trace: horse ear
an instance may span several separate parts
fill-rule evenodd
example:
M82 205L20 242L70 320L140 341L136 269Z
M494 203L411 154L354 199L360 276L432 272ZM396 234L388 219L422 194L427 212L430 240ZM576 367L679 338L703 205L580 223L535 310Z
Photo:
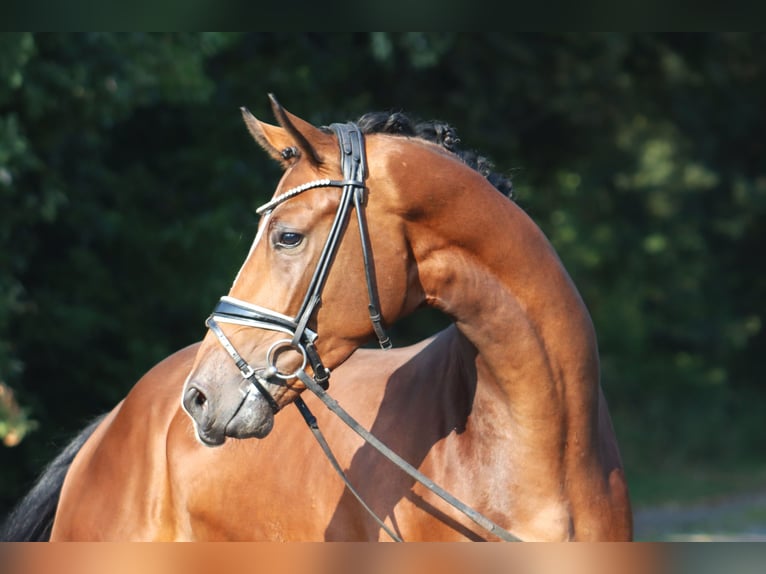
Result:
M294 143L308 160L316 166L322 163L322 155L334 148L332 136L320 130L308 122L289 112L280 105L273 94L269 94L273 112L280 125L292 136Z
M241 112L245 123L250 134L261 147L273 158L283 164L287 163L282 151L294 145L291 137L283 128L262 122L253 116L251 112L245 107L241 107Z

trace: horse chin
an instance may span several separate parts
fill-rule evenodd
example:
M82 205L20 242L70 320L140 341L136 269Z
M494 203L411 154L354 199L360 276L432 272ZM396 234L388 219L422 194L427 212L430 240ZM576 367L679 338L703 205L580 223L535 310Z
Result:
M197 433L196 434L197 438L201 444L207 447L217 447L221 445L225 442L226 438L224 434L219 433L215 433L215 434L203 431L201 429L197 429Z
M227 437L239 439L252 438L265 438L271 431L274 424L274 414L269 404L259 393L250 391L247 395L239 408L229 422L225 425L223 440Z

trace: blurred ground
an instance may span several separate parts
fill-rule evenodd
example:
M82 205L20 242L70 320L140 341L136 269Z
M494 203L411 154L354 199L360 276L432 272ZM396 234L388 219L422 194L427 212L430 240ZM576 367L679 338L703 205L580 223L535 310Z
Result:
M635 530L635 538L639 541L766 541L766 490L724 496L691 503L666 503L654 506L639 506L634 510Z

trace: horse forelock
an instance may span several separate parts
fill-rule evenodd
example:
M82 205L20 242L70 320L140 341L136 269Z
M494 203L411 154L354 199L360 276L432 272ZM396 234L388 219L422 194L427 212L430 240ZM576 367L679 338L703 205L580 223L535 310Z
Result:
M473 150L466 150L459 147L460 139L455 128L446 122L435 120L422 121L414 119L404 112L368 112L360 117L356 122L363 134L383 134L417 138L434 144L456 156L465 164L485 177L495 188L508 197L513 199L513 185L510 177L494 171L494 164L486 157Z

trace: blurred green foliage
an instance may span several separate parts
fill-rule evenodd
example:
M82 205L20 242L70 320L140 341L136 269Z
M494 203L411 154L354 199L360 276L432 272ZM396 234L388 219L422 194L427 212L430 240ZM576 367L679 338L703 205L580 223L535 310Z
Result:
M250 140L239 118L238 106L247 105L255 115L270 121L266 92L274 92L288 109L318 124L351 119L373 109L401 110L455 124L465 145L493 157L499 170L513 174L518 202L549 235L593 314L599 338L605 387L629 470L688 464L729 465L755 459L766 447L762 424L766 275L762 270L766 208L766 60L763 34L512 34L378 33L317 34L111 33L63 34L0 34L0 379L14 389L28 428L39 427L13 449L0 447L0 511L23 493L43 464L92 416L111 408L155 362L204 335L203 320L216 298L227 290L249 246L257 224L253 209L273 191L279 171ZM396 330L399 345L425 335L439 326L439 319L426 314Z

